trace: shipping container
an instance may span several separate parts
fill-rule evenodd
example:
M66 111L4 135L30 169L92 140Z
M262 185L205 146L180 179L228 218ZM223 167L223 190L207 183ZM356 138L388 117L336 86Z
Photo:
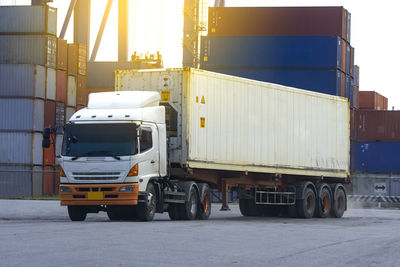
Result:
M380 173L395 173L400 174L400 152L400 142L352 142L352 171L355 172Z
M67 106L75 107L76 105L76 96L77 84L76 77L74 76L68 75L67 80Z
M88 94L86 88L87 77L86 76L78 75L77 78L77 85L76 100L76 104L78 105L82 105L86 106L88 101Z
M57 9L43 5L37 5L33 6L4 6L0 7L0 34L48 34L57 35Z
M355 120L356 140L361 141L371 141L394 142L400 142L400 111L388 111L366 110L361 110L361 109L355 112Z
M55 146L55 153L56 157L60 155L61 155L62 146L63 136L62 134L58 134L56 135ZM57 158L56 160L56 165L58 165Z
M56 45L57 41L55 36L49 35L0 35L0 64L32 64L43 65L52 68L56 68Z
M351 66L351 47L349 43L346 43L346 66L345 73L350 75L350 69L354 66Z
M354 95L353 82L353 78L351 76L347 75L346 76L346 93L345 97L349 99L350 104L350 108L353 109L354 107Z
M43 167L43 195L54 195L59 192L58 191L58 189L56 192L55 183L55 174L56 172L54 166L47 166Z
M65 120L66 122L69 121L69 120L76 111L76 109L72 107L67 107L66 110Z
M278 68L315 68L338 69L346 70L342 66L342 59L346 61L346 56L342 57L342 41L340 37L322 36L221 36L202 36L201 61L201 68L213 67L228 68L232 67L251 68L259 67Z
M353 86L353 108L358 109L359 109L359 87L357 86ZM353 80L354 82L354 79Z
M249 69L232 69L208 68L208 70L214 71L220 73L256 80L265 82L269 82L292 87L333 95L341 96L345 96L346 80L344 73L338 70L305 69Z
M60 70L67 71L68 63L68 45L66 40L61 39L57 39L57 69Z
M51 68L47 68L46 71L46 99L52 100L56 100L56 87L57 79L56 70Z
M40 166L6 165L0 165L0 197L21 197L42 196L42 167Z
M387 110L387 98L378 93L374 91L359 91L359 108L362 109L384 110Z
M56 76L56 101L63 102L65 103L67 99L66 100L67 90L67 75L66 71L58 70L57 69Z
M354 77L354 67L355 69L354 62L354 56L355 50L354 48L350 46L350 75L353 79Z
M341 56L342 60L341 61L342 64L341 69L343 72L346 72L347 66L346 54L347 52L346 50L347 44L345 40L341 39L342 44L341 46L342 50L342 54Z
M57 133L61 133L63 132L63 128L65 124L65 104L61 102L57 102L56 104L55 121L56 129Z
M51 128L55 127L55 102L53 101L47 100L45 101L44 122L44 128Z
M115 70L124 70L135 69L135 64L131 62L88 62L87 65L88 78L87 83L87 88L114 88L115 84ZM114 89L111 90L114 91Z
M53 142L52 141L49 148L43 148L43 165L46 166L53 166L55 163L55 147ZM54 141L56 140L51 140Z
M355 86L359 86L359 66L355 65L354 68L354 84Z
M20 97L45 98L46 72L45 67L37 65L21 64L0 64L0 97Z
M14 98L0 98L0 131L43 131L44 121L44 100L40 99Z
M346 39L349 44L351 40L351 13L346 10L345 13L346 11L346 36L345 40Z
M347 99L303 90L200 70L186 68L177 69L130 71L119 71L116 75L116 91L132 90L157 91L162 94L161 103L172 113L172 105L175 109L179 123L174 126L171 122L169 128L176 131L169 141L179 147L170 151L170 162L184 163L191 168L290 174L309 175L322 175L328 177L347 177L349 168L349 111ZM97 95L93 94L89 96L89 109L91 99ZM222 133L232 133L227 135Z
M349 39L347 27L348 23L348 18L346 10L342 7L211 7L208 12L208 35L211 36L338 36L348 41Z
M73 43L75 44L68 44L68 75L72 75L77 76L78 74L81 75L87 75L87 46L83 44Z
M43 161L42 144L42 134L34 132L0 132L0 164L15 164L38 165L42 165Z

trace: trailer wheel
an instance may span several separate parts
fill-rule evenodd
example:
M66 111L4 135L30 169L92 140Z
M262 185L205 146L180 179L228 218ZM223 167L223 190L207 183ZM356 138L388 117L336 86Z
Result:
M179 208L178 204L169 204L168 207L168 213L171 220L180 220L180 217Z
M199 210L198 208L197 218L201 220L206 220L210 217L211 213L211 193L209 189L208 189L204 192L202 201L200 201Z
M241 212L243 216L246 216L257 217L262 215L261 208L257 206L254 200L255 199L239 199L239 207Z
M346 196L344 191L343 188L339 187L337 187L334 193L333 203L331 211L331 215L337 218L341 218L343 216L344 212L346 209Z
M316 196L314 192L311 188L307 187L304 192L304 198L302 199L297 201L296 206L296 207L299 217L304 218L312 218L314 214L316 205Z
M84 206L68 206L68 213L71 220L72 221L84 221L86 218L87 214L86 210Z
M197 213L198 209L199 199L198 194L194 186L192 186L189 193L189 197L188 201L186 201L184 205L179 205L180 214L180 218L184 220L192 220L196 218Z
M239 201L239 207L240 211L243 216L250 216L248 209L248 199L246 199L240 198Z
M332 197L330 192L326 184L318 188L318 199L315 213L317 217L322 218L327 218L329 215L331 211L332 205Z
M144 202L140 202L138 206L137 205L138 210L137 215L140 221L152 221L154 217L156 209L156 195L154 187L152 183L148 183L146 193L144 198Z

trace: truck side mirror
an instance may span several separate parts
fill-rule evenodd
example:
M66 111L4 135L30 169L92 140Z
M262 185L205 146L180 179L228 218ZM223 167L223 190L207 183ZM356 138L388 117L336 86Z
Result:
M51 143L50 140L51 129L49 128L45 128L43 132L43 136L42 145L43 148L49 148Z

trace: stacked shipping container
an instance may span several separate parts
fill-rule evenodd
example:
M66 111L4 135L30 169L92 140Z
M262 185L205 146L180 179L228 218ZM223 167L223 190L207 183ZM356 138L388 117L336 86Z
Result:
M347 97L351 99L351 105L353 105L354 50L350 45L350 13L342 7L252 7L238 8L234 7L222 8L209 8L209 21L208 36L202 37L201 48L201 68L232 75L290 86L318 92Z

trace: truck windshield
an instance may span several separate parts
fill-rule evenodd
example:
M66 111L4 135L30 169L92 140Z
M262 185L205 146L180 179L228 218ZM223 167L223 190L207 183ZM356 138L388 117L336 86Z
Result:
M61 154L64 156L81 157L110 156L114 157L138 154L137 153L137 132L136 134L137 125L132 123L121 123L117 124L71 124L67 125L64 132L64 136Z

